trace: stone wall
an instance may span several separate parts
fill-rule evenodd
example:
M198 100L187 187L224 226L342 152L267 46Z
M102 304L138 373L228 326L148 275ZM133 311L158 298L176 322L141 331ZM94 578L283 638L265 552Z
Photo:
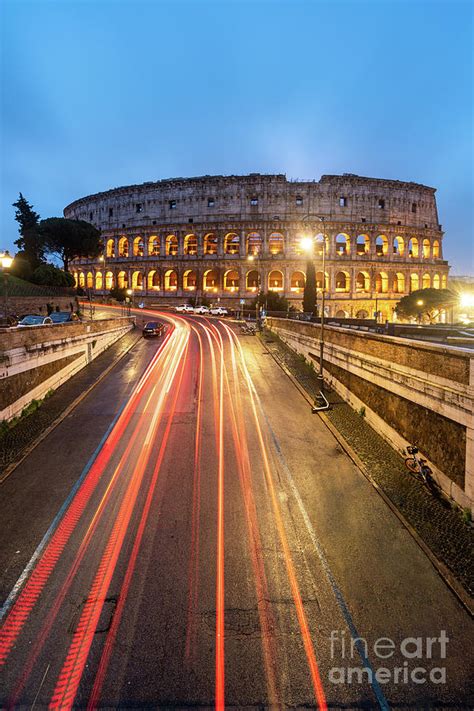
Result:
M326 325L324 340L324 371L326 379L355 409L365 408L366 419L400 452L410 443L416 443L429 462L438 481L447 494L462 506L473 506L474 497L474 351L465 349L375 334L363 333ZM267 325L291 347L318 367L319 363L320 325L268 317Z
M52 304L54 311L58 305L60 311L70 311L72 306L75 312L78 307L77 297L73 295L69 296L17 296L11 295L8 299L8 314L14 314L19 317L31 314L47 315L47 305ZM4 313L4 302L0 294L0 313Z
M133 318L114 318L85 322L74 322L65 324L24 328L0 329L0 420L8 420L20 413L26 405L34 399L40 399L51 389L55 389L77 372L133 327Z

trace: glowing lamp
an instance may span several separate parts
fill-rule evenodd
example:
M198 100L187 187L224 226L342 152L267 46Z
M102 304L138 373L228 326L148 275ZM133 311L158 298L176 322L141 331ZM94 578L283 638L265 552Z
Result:
M8 251L5 252L5 253L1 255L0 259L2 268L6 270L10 268L13 262L13 258L10 255Z
M307 236L304 236L300 241L300 245L301 249L307 252L311 252L313 248L313 241L311 237Z
M460 297L460 305L465 308L467 308L474 307L474 294L472 293L463 293Z

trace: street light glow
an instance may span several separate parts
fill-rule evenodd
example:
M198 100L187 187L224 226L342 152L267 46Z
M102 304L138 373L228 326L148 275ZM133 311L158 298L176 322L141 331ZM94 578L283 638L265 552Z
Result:
M0 260L1 260L1 264L3 269L9 269L13 263L13 259L10 255L8 251L6 251L6 252L2 254Z
M466 308L474 307L474 294L472 293L462 293L460 296L460 306Z
M311 252L313 248L313 239L309 236L303 236L300 241L300 245L303 250L307 252Z
M417 300L417 302L416 302L418 306L423 306L424 302L424 301L420 299L421 300Z

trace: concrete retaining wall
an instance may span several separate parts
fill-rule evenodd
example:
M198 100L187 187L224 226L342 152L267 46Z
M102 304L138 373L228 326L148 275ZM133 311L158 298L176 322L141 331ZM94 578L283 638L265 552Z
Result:
M429 462L437 479L444 491L460 505L472 508L474 500L474 351L467 349L409 340L382 335L348 331L337 327L325 327L324 366L325 377L342 397L356 409L365 408L365 415L370 424L400 452L410 443L416 443ZM266 324L292 348L317 367L319 363L320 325L270 317Z
M133 318L113 318L86 322L75 322L58 325L27 328L0 329L0 420L8 420L20 413L26 405L34 399L40 399L51 389L55 389L86 365L133 327Z

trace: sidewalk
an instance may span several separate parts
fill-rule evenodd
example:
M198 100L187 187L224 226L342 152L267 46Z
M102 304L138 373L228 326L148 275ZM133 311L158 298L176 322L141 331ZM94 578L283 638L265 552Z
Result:
M85 391L96 383L104 371L117 361L141 338L136 329L128 332L89 364L56 390L52 395L42 402L41 406L34 412L28 416L23 418L11 429L0 436L0 483L10 467L20 460L25 453L34 443Z
M367 423L363 416L354 411L334 390L325 393L332 407L324 414L352 448L370 472L372 478L434 554L452 573L470 595L474 595L474 562L472 553L474 549L474 529L464 522L459 511L448 504L433 497L422 483L415 479L406 469L403 458ZM315 371L273 333L265 331L262 337L263 343L277 361L288 370L313 400L319 391L319 386Z

